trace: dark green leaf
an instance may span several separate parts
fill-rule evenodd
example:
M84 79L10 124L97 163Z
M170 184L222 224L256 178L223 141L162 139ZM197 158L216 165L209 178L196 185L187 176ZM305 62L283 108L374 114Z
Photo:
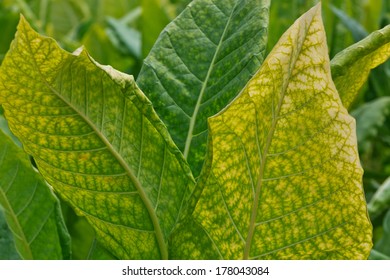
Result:
M372 102L366 103L355 110L351 113L355 118L357 122L357 137L359 146L361 151L367 150L367 145L369 145L369 140L370 140L378 136L380 130L385 124L386 118L390 117L390 97L381 97Z
M368 210L371 217L373 218L379 215L385 210L390 208L390 178L388 178L379 188L371 199L369 203L368 204ZM388 230L390 234L390 218L388 218L389 219Z
M27 155L17 146L0 130L0 172L1 176L0 187L0 204L3 206L8 225L13 234L16 247L21 257L25 259L66 259L70 258L70 240L61 215L58 201L51 191L38 174L31 169L29 160Z
M0 204L0 260L16 260L20 259L20 257L16 250L12 234L6 222L3 210Z
M206 147L207 131L207 118L217 113L229 103L241 90L263 61L266 45L268 21L269 0L254 0L250 1L234 0L195 0L172 22L165 28L145 61L137 81L140 87L150 99L157 112L166 125L175 142L192 168L194 176L198 176L203 165Z
M380 253L380 257L385 258L385 255L389 260L390 258L390 209L389 209L383 219L383 234L381 239L375 244L374 249ZM374 253L374 257L375 255L379 255Z

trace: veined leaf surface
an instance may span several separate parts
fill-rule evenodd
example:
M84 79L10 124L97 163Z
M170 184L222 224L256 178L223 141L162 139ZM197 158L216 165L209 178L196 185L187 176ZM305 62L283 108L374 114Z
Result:
M22 142L26 151L34 157L41 173L61 197L72 205L78 214L86 217L95 230L100 243L119 258L144 259L168 258L166 240L176 224L188 194L193 185L193 179L188 166L154 111L150 102L137 87L132 77L96 63L84 50L75 55L64 51L52 39L43 37L34 31L22 17L14 42L3 63L0 74L0 97L10 128Z
M152 102L157 112L166 125L173 139L191 166L194 176L198 176L202 167L205 155L207 138L207 118L217 113L227 105L242 89L262 62L265 53L268 21L269 0L252 0L248 1L238 0L195 0L172 22L164 29L145 61L137 80L138 84Z
M7 136L0 129L0 173L2 176L0 182L0 204L4 209L6 219L18 252L23 259L70 259L70 239L65 226L61 213L59 202L48 187L37 173L32 169L27 155Z
M283 36L264 62L261 68L240 94L224 111L209 119L209 146L206 164L211 166L209 174L202 172L199 183L203 189L192 216L192 220L174 233L172 240L174 258L269 259L367 259L371 246L371 227L368 217L362 186L362 169L359 162L356 141L355 122L342 105L330 74L329 60L319 4L300 18ZM198 237L202 231L205 238Z
M0 256L0 260L20 260L21 258L16 249L12 233L8 226L8 225L5 218L3 209L0 204Z
M331 61L331 69L334 82L339 93L344 106L349 108L359 91L366 81L371 69L376 67L386 61L390 56L390 24L382 29L371 33L368 37L337 54Z

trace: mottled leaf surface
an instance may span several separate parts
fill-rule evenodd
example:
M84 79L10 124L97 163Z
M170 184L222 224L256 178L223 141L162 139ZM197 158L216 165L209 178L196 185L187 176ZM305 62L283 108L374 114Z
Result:
M202 192L189 223L176 232L172 239L174 257L181 258L261 259L364 259L368 257L371 247L371 225L369 221L362 185L362 170L357 152L355 122L342 105L331 77L328 53L319 4L300 18L283 36L264 62L261 68L237 98L222 112L209 119L210 138L206 164L211 164L210 173L202 172L199 182Z
M172 22L164 29L145 61L137 80L140 87L150 99L157 112L166 125L176 144L183 153L192 168L194 176L198 176L203 165L206 148L207 136L207 118L217 113L227 105L242 89L261 63L265 52L268 21L269 0L195 0Z
M34 157L41 173L59 194L74 207L76 213L85 217L95 230L99 242L119 258L142 259L168 258L166 239L177 223L187 195L193 185L193 179L188 166L168 134L165 127L154 112L151 104L135 84L133 77L96 63L83 49L76 54L71 54L58 47L54 40L41 36L32 29L22 17L16 37L3 63L0 74L0 99L11 130L22 142L26 151Z
M386 61L390 56L390 24L382 29L374 32L364 39L337 54L331 61L331 69L334 82L339 93L344 106L348 109L355 99L359 91L366 81L371 70Z
M31 167L28 157L19 146L13 143L11 139L0 130L0 172L1 176L0 185L0 204L3 208L7 223L9 228L12 233L16 248L20 256L24 259L70 259L70 239L65 227L60 211L59 202L48 187L41 178ZM6 248L0 248L1 252Z

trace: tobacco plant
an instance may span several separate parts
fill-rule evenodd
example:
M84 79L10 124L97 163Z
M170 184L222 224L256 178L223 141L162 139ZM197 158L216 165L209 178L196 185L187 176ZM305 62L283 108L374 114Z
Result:
M36 33L22 15L15 38L0 68L0 103L4 110L0 143L0 200L19 255L25 259L71 259L70 236L63 220L64 202L93 227L96 238L90 252L91 259L111 256L122 259L367 259L372 245L372 227L368 217L362 182L363 171L358 157L355 121L347 111L366 80L371 69L386 61L390 55L390 25L342 51L330 62L319 4L300 17L284 34L265 59L270 0L231 1L194 0L163 30L144 62L136 82L132 76L97 63L83 47L72 53L62 50L54 40ZM18 140L7 137L5 122ZM28 154L36 167L34 172Z

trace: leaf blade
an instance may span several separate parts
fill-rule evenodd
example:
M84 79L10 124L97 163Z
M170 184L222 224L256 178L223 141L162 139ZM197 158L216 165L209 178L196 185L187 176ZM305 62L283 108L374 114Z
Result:
M362 152L368 149L370 139L371 140L378 136L380 130L385 124L386 119L390 116L390 97L386 96L377 99L361 106L355 110L351 112L352 116L356 119L357 125L357 138L359 146L359 151Z
M371 217L374 218L378 216L385 210L390 208L390 178L387 178L382 184L377 191L376 191L371 199L368 204L368 211Z
M136 85L131 76L118 72L110 67L99 65L83 50L77 54L71 54L64 51L52 40L41 36L33 31L23 18L20 23L16 38L2 68L0 96L11 129L25 145L25 149L33 155L42 174L61 196L73 206L79 215L85 216L94 229L102 245L111 250L118 258L168 258L166 240L180 217L185 199L193 185L192 175L182 156L172 141L164 126L154 112L150 103ZM20 71L15 68L15 64L22 65ZM145 244L145 248L138 248L138 243ZM18 77L18 81L11 77Z
M163 31L144 63L137 81L140 87L152 101L157 112L167 126L175 142L191 166L195 177L199 175L204 159L207 135L207 118L217 113L231 101L243 87L263 60L266 44L269 4L269 0L243 1L221 1L201 0L194 1L170 24Z
M318 5L300 18L283 36L263 64L261 68L237 98L219 114L209 118L210 140L207 161L211 162L211 171L201 177L203 191L193 213L191 222L199 225L206 232L204 240L209 240L220 253L219 258L234 259L276 259L367 258L371 247L371 226L367 215L362 186L362 171L358 158L354 121L342 105L330 75L330 70L320 6ZM172 239L179 258L207 258L212 255L194 254L186 249L198 245L190 241L197 233L184 225L183 232L176 232Z
M346 108L349 108L355 99L359 91L366 81L371 70L386 61L390 56L390 24L382 29L372 33L364 39L340 52L331 61L331 66L332 76L343 103Z
M0 260L17 260L21 259L21 258L16 249L12 233L9 228L5 219L4 214L2 207L0 207L0 249L1 247L0 256Z
M0 163L0 174L2 174L2 181L0 185L0 203L4 207L6 219L13 234L16 247L18 252L23 259L70 259L70 239L68 234L62 217L59 213L60 206L58 201L40 177L31 169L29 160L22 150L15 144L0 130L0 146L1 150Z

